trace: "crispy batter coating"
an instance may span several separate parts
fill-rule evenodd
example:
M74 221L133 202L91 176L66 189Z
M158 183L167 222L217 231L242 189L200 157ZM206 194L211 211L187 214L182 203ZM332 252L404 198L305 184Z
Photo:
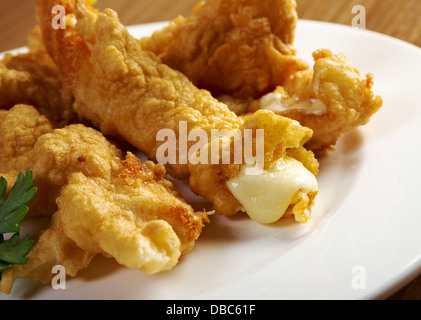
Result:
M314 133L312 138L306 143L305 147L318 153L322 153L331 149L336 143L341 135L359 126L367 124L370 119L382 106L382 98L373 92L373 74L367 74L365 79L344 54L333 54L330 50L321 49L313 53L315 63L313 68L295 73L285 82L284 87L278 87L275 91L281 96L281 100L289 109L276 112L281 115L297 120L304 126L311 128ZM302 109L293 107L308 101L309 105L315 102L322 103L325 110L321 112L312 112L311 107ZM253 112L261 108L262 98L250 104L249 111Z
M151 159L155 159L157 149L161 143L156 141L157 132L164 127L178 132L179 120L187 121L188 129L198 127L209 132L211 129L222 128L230 129L239 127L241 120L224 105L211 97L208 91L198 89L182 74L161 63L155 55L143 51L136 39L132 37L119 21L115 12L109 9L100 14L84 7L77 12L78 22L77 26L79 35L68 26L64 35L61 31L56 31L57 43L67 42L65 45L51 48L52 53L65 76L71 81L73 92L76 98L74 107L77 112L90 120L101 129L104 134L123 138L142 151ZM176 165L169 168L171 174L181 178L189 178L186 166ZM48 8L57 1L39 1L39 6ZM50 26L46 26L43 31L48 34L47 38L52 38ZM76 57L67 55L68 50L79 52ZM69 66L76 66L71 71Z
M49 25L42 25L46 39L55 39L52 43L67 42L63 47L51 46L52 54L61 68L64 75L71 81L75 100L75 108L80 114L89 119L100 128L103 133L122 137L142 151L151 159L155 159L157 150L162 143L157 138L157 133L162 129L168 129L178 134L181 121L186 123L188 133L196 129L201 129L208 133L213 129L232 131L243 127L243 119L231 112L226 105L213 98L208 91L200 90L191 83L186 76L162 63L154 54L143 50L138 40L131 36L119 21L116 13L110 9L98 13L79 2L74 12L77 19L76 30L68 26L65 32L52 30ZM168 164L169 173L180 179L189 179L195 185L193 189L208 200L211 195L200 192L205 189L195 184L200 184L212 187L212 194L225 196L225 200L213 201L216 211L228 214L236 213L235 205L224 205L224 201L229 202L234 198L222 190L220 181L224 181L239 171L234 169L233 173L225 173L226 177L210 175L205 179L194 178L191 174L202 174L191 168L187 163ZM273 131L285 132L283 127L287 123L281 121L280 117L271 112L261 112L256 114L255 118L261 118L260 124L268 122L274 127ZM49 16L49 7L59 2L50 0L38 0L38 13ZM285 141L281 136L278 140L271 142L272 152L281 148ZM69 57L66 52L62 52L62 47L71 51L79 50L78 56ZM196 142L190 141L187 150ZM308 157L314 157L313 153L308 153ZM68 66L78 66L70 70ZM266 155L271 159L277 157ZM41 17L40 21L47 20Z
M174 186L165 177L166 171L163 165L147 162L143 163L129 152L124 161L121 151L97 131L80 124L53 130L47 119L30 106L21 105L0 113L0 133L4 138L0 172L5 172L4 176L9 179L27 168L33 171L38 191L31 208L38 207L53 215L51 226L43 232L28 256L29 262L24 265L12 267L3 273L0 290L9 294L15 278L26 278L46 283L52 279L51 269L55 264L63 265L68 275L75 276L78 271L86 267L93 256L99 254L114 258L121 264L131 268L137 268L146 273L153 273L168 270L176 265L181 255L190 252L201 232L207 213L196 213L176 191ZM51 206L53 201L57 201L57 207Z
M287 155L294 158L299 161L311 172L317 176L319 164L313 153L303 148L303 144L313 135L311 129L302 126L296 121L283 117L275 117L271 111L261 110L251 115L247 116L241 129L242 133L243 145L246 144L244 130L250 129L252 130L263 129L265 133L264 138L265 168L269 167L281 157ZM216 141L211 141L207 146L209 158L208 164L189 164L189 169L191 173L190 181L190 186L193 191L212 203L219 214L232 215L242 210L244 206L232 195L227 186L227 182L239 174L242 164L237 164L231 159L230 164L217 163L212 165L210 157L212 145ZM235 143L231 142L230 146L231 150L231 158L234 154ZM306 209L312 208L313 204L309 202ZM313 201L317 194L312 194ZM241 163L245 163L244 157ZM253 140L254 145L257 142Z
M42 232L31 250L27 256L28 262L23 265L15 265L8 269L2 272L2 278L0 282L0 291L6 294L11 294L16 279L25 279L35 281L39 281L45 285L51 282L55 274L51 272L53 267L59 265L65 268L66 276L75 277L79 271L87 267L93 259L95 255L78 247L64 232L58 215L54 214L48 228Z
M97 253L105 253L112 256L121 264L131 268L137 268L146 273L152 273L172 269L177 263L180 255L190 252L201 231L205 214L194 213L192 209L178 194L171 183L165 179L165 168L161 165L156 165L151 162L143 164L130 153L127 158L109 179L87 177L82 173L73 174L58 200L59 212L65 233L81 247L90 252Z
M79 171L89 175L105 176L110 175L112 163L110 159L121 157L122 153L119 149L105 139L102 134L81 124L73 125L53 131L53 127L46 117L40 114L34 107L25 105L17 105L8 111L0 110L0 173L16 177L20 171L24 171L28 168L32 169L39 191L37 196L30 204L30 215L51 215L56 209L55 200L62 186L66 183L73 172Z
M6 54L4 58L0 63L0 109L9 109L18 104L26 104L34 106L52 122L55 127L62 127L67 124L74 123L81 120L72 108L73 102L73 97L70 91L63 84L61 75L59 70L47 53L44 48L39 28L34 28L31 33L28 41L29 53L13 54Z
M19 170L26 165L26 159L20 159L26 156L27 153L32 150L38 138L45 134L53 131L53 128L50 122L35 109L33 107L25 105L17 105L9 110L0 110L0 172L13 171L16 166Z
M294 46L295 30L297 22L296 4L295 0L268 0L264 1L256 0L209 0L198 3L190 17L186 18L180 16L173 20L168 27L156 32L152 36L140 40L143 48L153 52L161 58L162 62L183 73L199 87L211 91L214 96L226 94L239 98L256 98L280 85L290 74L308 67L306 63L295 55L296 51Z
M9 110L0 110L0 174L5 177L8 182L15 181L20 171L24 172L28 166L33 164L32 159L30 155L33 151L35 145L39 138L44 135L53 131L53 126L45 116L39 114L37 110L31 106L23 105L17 105ZM58 192L57 188L53 187L46 180L40 179L36 181L36 187L38 187L38 196L29 203L30 209L28 213L29 216L45 215L49 215L56 209L55 198ZM8 184L9 191L12 186L12 182Z

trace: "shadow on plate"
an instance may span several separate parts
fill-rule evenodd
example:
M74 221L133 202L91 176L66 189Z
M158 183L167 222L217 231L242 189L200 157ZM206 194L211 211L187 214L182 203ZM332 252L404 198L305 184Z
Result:
M113 274L123 269L124 267L120 265L112 258L108 258L101 255L97 255L91 262L89 266L79 272L77 278L81 279L85 281L92 281L100 279L109 277Z

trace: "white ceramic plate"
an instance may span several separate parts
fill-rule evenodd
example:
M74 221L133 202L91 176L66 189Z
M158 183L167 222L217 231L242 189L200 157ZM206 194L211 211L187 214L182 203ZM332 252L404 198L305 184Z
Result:
M298 25L296 40L299 55L312 63L311 54L316 49L323 48L345 53L363 74L371 72L375 75L375 92L383 97L384 105L369 124L343 137L332 154L321 160L321 171L319 177L320 191L314 211L314 222L309 225L301 225L285 220L269 226L260 225L242 216L233 217L213 216L211 224L205 228L193 251L182 259L178 266L171 271L151 276L119 266L113 260L99 257L75 279L67 279L65 290L56 290L24 280L17 281L10 296L0 295L1 299L277 299L381 299L389 296L421 272L421 193L420 158L421 116L420 99L421 49L401 41L379 34L338 25L301 20ZM137 37L147 36L153 31L162 27L165 23L131 26L130 31ZM200 209L203 202L183 185L177 184L184 196Z

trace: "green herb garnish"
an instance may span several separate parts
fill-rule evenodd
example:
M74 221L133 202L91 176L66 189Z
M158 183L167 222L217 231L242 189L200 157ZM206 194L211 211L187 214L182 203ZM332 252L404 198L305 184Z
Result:
M0 280L1 278L1 272L9 268L14 264L25 264L29 260L25 257L29 252L33 245L33 241L29 239L29 235L25 236L20 242L20 232L22 228L19 224L25 217L28 211L27 203L33 199L37 191L34 186L34 181L32 171L27 170L25 176L21 171L14 185L6 199L7 183L5 177L0 177ZM6 241L4 235L12 233L11 237Z

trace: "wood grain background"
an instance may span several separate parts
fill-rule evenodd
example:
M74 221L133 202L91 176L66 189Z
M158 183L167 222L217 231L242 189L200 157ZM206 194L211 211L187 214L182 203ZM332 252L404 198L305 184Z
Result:
M324 21L350 25L354 16L351 9L356 5L361 5L365 7L367 16L367 29L386 34L414 44L421 47L421 0L296 0L299 17L305 19ZM133 0L98 0L96 6L101 9L110 7L118 12L123 23L127 25L169 20L178 15L189 15L193 7L199 0L143 0L139 1ZM0 52L25 45L28 32L36 23L34 12L34 0L0 0Z
M316 20L351 25L355 14L352 13L352 8L356 5L362 5L366 10L366 28L371 30L395 37L421 47L421 0L296 0L298 15L302 19ZM117 11L123 23L128 25L170 20L179 15L188 16L198 0L112 0L98 0L96 7L102 9L109 7ZM0 52L25 45L28 32L36 23L34 8L35 0L0 0ZM418 277L390 298L394 300L421 300L421 277Z

